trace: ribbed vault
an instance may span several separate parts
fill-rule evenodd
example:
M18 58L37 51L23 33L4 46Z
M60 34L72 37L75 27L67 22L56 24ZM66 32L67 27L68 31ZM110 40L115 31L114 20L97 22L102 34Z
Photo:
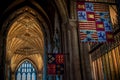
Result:
M41 27L37 22L35 18L30 14L26 12L25 13L20 15L13 23L10 28L7 36L7 47L6 51L7 53L6 57L7 61L10 61L11 59L11 68L13 72L17 66L20 62L21 60L26 59L26 58L31 60L36 64L38 69L39 69L39 71L42 69L43 65L43 61L44 45L44 39L42 31L40 27Z

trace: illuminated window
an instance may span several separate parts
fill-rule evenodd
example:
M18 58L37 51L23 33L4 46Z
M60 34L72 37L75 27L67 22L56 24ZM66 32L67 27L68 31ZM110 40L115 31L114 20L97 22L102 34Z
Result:
M16 72L16 80L32 80L30 79L34 80L38 80L37 79L36 77L37 77L35 68L34 67L29 61L24 61L19 67Z

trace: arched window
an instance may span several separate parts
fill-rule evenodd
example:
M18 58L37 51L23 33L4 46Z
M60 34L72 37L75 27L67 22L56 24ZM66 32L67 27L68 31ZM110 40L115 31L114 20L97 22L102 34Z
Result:
M36 71L34 67L31 63L32 62L27 61L24 61L18 68L16 72L16 80L37 80L37 78Z

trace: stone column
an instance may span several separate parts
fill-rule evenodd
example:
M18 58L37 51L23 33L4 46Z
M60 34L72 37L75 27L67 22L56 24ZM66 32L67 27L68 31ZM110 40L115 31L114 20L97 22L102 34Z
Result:
M81 66L81 70L82 74L81 72L82 76L81 74L83 80L86 80L85 71L86 69L84 63L85 65L84 52L83 48L84 49L83 47L85 45L83 43L79 43L80 47L80 54Z
M4 80L9 80L10 76L10 68L9 61L6 61L6 63L5 67L6 67L5 72L6 78L5 76L6 79Z
M4 50L3 41L3 37L0 31L0 80L5 80L5 70L4 72L5 68L5 59Z
M71 32L72 31L68 30L68 53L67 58L68 56L67 60L69 60L69 63L67 67L68 67L69 74L70 78L69 80L73 80L73 74L74 76L73 71L73 61L72 54L73 50L72 52L72 46L71 41L72 43L71 38L72 40L71 36Z
M61 45L62 49L62 53L64 53L65 59L65 65L64 70L65 68L64 76L64 80L70 80L69 76L70 78L69 71L69 63L68 56L69 58L68 51L68 44L67 46L68 42L67 29L68 24L67 23L63 23L61 27L62 27L62 36L61 34L62 38L62 47Z
M85 64L87 77L87 80L92 80L91 65L90 62L90 56L88 47L88 43L85 43L84 49L85 53L84 57L86 62ZM87 47L87 51L86 49Z
M15 73L13 72L12 71L11 80L15 80Z
M38 72L38 80L42 80L42 76L43 76L41 72Z
M73 80L74 79L77 80L81 80L81 74L80 65L80 61L79 56L80 58L79 51L79 47L78 38L78 34L77 27L76 20L70 20L70 23L71 27L70 25L71 29L71 42L72 54L72 58L73 68L74 72L73 70L74 76Z
M81 55L80 53L81 58L82 70L82 72L83 80L92 80L91 68L90 63L90 59L89 55L88 51L89 53L88 47L88 43L80 43L80 51Z
M118 23L120 26L120 3L119 5L120 1L120 0L116 0L118 12Z
M47 74L47 53L49 53L49 52L51 48L50 49L50 44L47 39L46 37L45 40L44 45L45 43L44 50L44 58L43 56L44 64L43 71L43 75L42 79L45 80L47 80L47 76L49 78Z

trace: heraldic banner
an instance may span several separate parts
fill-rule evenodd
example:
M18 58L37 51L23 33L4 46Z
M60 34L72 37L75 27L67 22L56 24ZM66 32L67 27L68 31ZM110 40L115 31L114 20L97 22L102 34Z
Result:
M63 75L64 73L64 54L62 53L56 53L58 54L54 53L48 53L47 57L48 59L47 67L47 71L48 75Z
M84 2L77 2L77 9L78 23L78 27L80 39L81 42L112 42L114 41L113 39L112 28L109 12L109 5L107 4L100 3Z

